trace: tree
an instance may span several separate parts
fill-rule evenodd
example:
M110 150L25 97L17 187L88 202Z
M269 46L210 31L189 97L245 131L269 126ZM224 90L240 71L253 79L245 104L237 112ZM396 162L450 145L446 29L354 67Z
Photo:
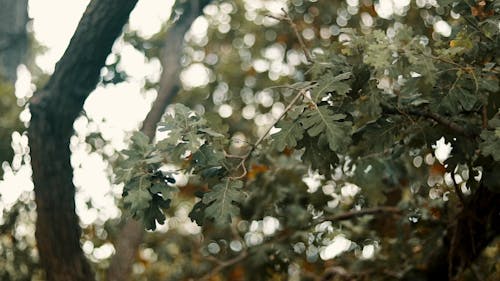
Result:
M226 99L217 100L217 87L212 101L204 101L201 113L178 103L160 125L160 130L168 131L168 137L152 146L147 137L139 133L134 136L131 148L124 152L125 159L116 171L117 180L124 183L124 203L134 217L142 219L147 229L155 229L157 223L163 223L169 206L195 188L197 200L190 215L203 229L204 249L192 251L184 266L184 274L204 281L212 278L266 280L273 277L279 280L295 269L296 275L305 280L361 279L448 280L482 278L478 266L492 279L495 274L491 252L484 250L497 238L499 229L494 223L498 218L498 90L498 5L493 1L465 2L441 1L434 6L419 2L388 13L381 4L362 3L330 5L326 3L308 4L297 0L289 13L271 16L285 24L297 37L306 64L293 84L278 83L284 90L266 87L258 73L263 72L273 78L269 65L245 53L246 47L235 39L222 57L217 67L226 59L240 58L247 79L251 75L253 83L226 82L235 72L225 73L218 68L216 84L226 83ZM258 134L236 114L252 104L241 90L241 98L234 94L246 87L255 98L266 96L282 105L281 114L276 114L270 125ZM168 179L179 170L191 176L188 185L180 188L180 196ZM318 174L321 191L308 190L302 179L308 175L308 169ZM244 7L245 15L264 25L268 19L253 14ZM229 128L208 113L214 109L228 121ZM276 48L292 50L287 39L279 39ZM231 21L230 34L235 37L242 26ZM329 14L337 14L336 28L320 26L333 21ZM303 16L302 33L297 26L294 15ZM360 254L338 254L356 249ZM378 258L371 258L378 248ZM183 278L172 273L169 278ZM164 163L174 168L165 170ZM278 132L269 134L274 127Z
M175 21L167 30L167 37L163 33L164 41L164 45L161 50L163 71L159 83L158 95L143 123L141 130L149 139L154 139L156 132L156 124L161 120L166 108L175 97L180 87L179 75L181 70L180 57L177 55L182 52L185 34L195 19L202 13L203 9L210 1L200 1L196 0L177 3L174 9L181 13L180 18ZM118 280L125 280L130 279L130 273L132 265L135 261L135 257L140 244L143 238L144 230L141 224L135 220L130 220L122 227L116 243L116 253L113 258L109 267L107 277L109 281Z
M148 234L139 255L145 270L134 275L136 280L215 280L417 280L494 278L498 238L498 131L498 25L500 8L495 1L445 1L391 5L392 12L387 12L387 2L357 1L296 1L280 11L256 1L218 1L206 7L207 35L187 34L182 63L186 74L192 65L208 73L205 87L187 86L176 99L186 105L174 104L158 127L169 134L157 143L152 142L153 125L169 100L160 104L145 122L143 132L136 133L115 169L116 181L124 184L123 205L150 230L169 219L170 231ZM30 143L37 208L37 239L41 260L50 280L91 280L95 277L79 246L80 230L74 208L74 194L68 148L73 122L82 109L83 102L98 80L98 73L136 1L91 1L67 50L47 85L31 99ZM131 264L122 263L131 259L142 236L134 223L129 223L137 236L129 253L120 253L129 242L117 243L116 270L110 269L110 278L126 278ZM186 208L201 230L190 224L188 233L175 225L186 219ZM171 46L177 52L186 26L179 23L180 32L166 36L177 43ZM174 183L180 172L190 177L186 184ZM163 80L178 75L165 71ZM186 25L194 19L186 17Z
M94 280L94 275L83 254L80 245L80 228L75 211L74 195L75 189L72 180L72 169L70 163L69 139L73 132L73 122L82 110L85 99L98 82L99 72L115 40L121 33L122 28L128 19L129 14L136 4L137 0L123 1L92 1L87 8L64 55L58 63L55 70L46 86L35 94L30 101L30 109L32 116L29 128L29 142L31 153L37 208L36 237L41 262L47 274L48 280ZM46 163L50 158L50 164Z

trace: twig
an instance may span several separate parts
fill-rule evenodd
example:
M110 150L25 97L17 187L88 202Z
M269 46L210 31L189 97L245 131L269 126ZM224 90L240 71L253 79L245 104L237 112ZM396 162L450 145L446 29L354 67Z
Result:
M368 208L360 210L355 210L343 213L338 215L328 216L321 218L319 222L329 221L334 222L342 221L351 219L357 217L367 215L371 215L383 213L387 213L400 214L403 212L400 208L391 206L382 206L380 207Z
M245 163L248 158L262 142L265 138L276 125L291 109L294 105L299 99L300 97L304 96L307 90L310 89L310 85L309 87L302 88L288 105L277 119L265 132L251 147L251 148L245 155L239 156L226 154L226 157L237 158L241 159L240 163L236 167L235 169L239 169L240 167L243 169L243 173L241 175L234 177L230 177L230 179L235 180L244 178L247 174L247 170L245 164Z
M414 110L409 110L403 111L408 114L423 117L429 118L442 125L459 134L469 137L475 137L477 134L474 132L468 130L456 123L436 113L426 110L421 111L413 109ZM390 114L401 114L402 111L393 107L387 104L380 104L384 112Z
M482 127L483 129L487 129L488 127L488 111L486 105L483 105L482 110Z
M216 264L218 265L214 268L208 273L203 276L198 280L203 281L211 280L211 278L224 269L233 265L245 259L248 255L249 254L245 251L244 250L241 254L231 259L224 261L222 261L215 259ZM214 261L214 257L210 260Z
M308 49L305 44L304 40L302 36L298 30L296 25L284 8L281 9L284 14L281 18L270 15L266 15L269 17L280 21L284 20L287 21L293 30L297 38L306 58L306 60L310 63L314 62L313 61L312 57Z
M432 119L438 123L445 126L454 131L461 134L466 136L473 137L474 135L475 134L467 130L458 124L436 113L429 111L420 112L418 111L410 111L409 114L420 115Z

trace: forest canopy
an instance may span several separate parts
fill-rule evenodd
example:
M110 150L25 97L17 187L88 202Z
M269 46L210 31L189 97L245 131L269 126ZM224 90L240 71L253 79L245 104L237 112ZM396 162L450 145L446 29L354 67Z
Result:
M118 85L131 77L120 65L121 54L113 45L136 2L91 1L67 50L46 85L36 92L29 104L32 115L29 133L38 217L36 223L39 255L27 254L34 246L33 238L14 234L21 224L33 225L33 219L19 214L35 212L31 200L19 201L11 211L4 210L0 247L0 264L9 264L0 273L5 280L36 280L29 276L45 276L49 280L153 280L493 280L499 275L500 157L499 65L500 3L492 0L342 1L303 0L281 1L175 1L171 16L158 33L148 37L126 27L121 38L150 61L160 61L163 70L159 78L145 77L142 88L156 91L156 98L140 129L126 132L127 149L112 148L110 139L97 129L74 139L75 119L88 125L97 122L86 114L85 100L95 86ZM69 148L77 139L86 144L88 153L96 153L106 162L121 216L84 225L81 234L75 207ZM115 254L101 257L96 252L105 244ZM86 34L92 21L107 23ZM27 270L15 271L14 263L21 261ZM61 227L47 222L52 219L68 222ZM96 55L88 60L86 47ZM15 243L6 242L10 234Z

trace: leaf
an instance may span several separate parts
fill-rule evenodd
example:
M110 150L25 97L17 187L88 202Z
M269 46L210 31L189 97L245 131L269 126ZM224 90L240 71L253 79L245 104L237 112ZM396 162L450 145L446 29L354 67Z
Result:
M493 130L483 130L480 136L483 141L479 145L480 150L482 155L487 156L492 156L495 161L500 161L500 113L497 113L488 123L489 126L493 128Z
M478 100L477 96L473 93L464 89L460 88L456 88L453 92L464 110L467 111L471 111L474 107Z
M156 228L156 222L160 223L158 224L163 224L165 221L165 216L161 210L157 205L153 204L151 204L151 206L145 210L142 219L144 225L147 230L155 230Z
M208 135L209 135L213 137L226 137L222 134L217 132L211 128L200 128L199 131L200 131L207 134Z
M215 224L220 225L230 223L233 217L238 216L240 211L238 206L234 203L243 203L246 196L241 189L243 185L243 182L238 180L234 181L226 178L224 183L220 183L214 186L211 191L205 194L202 200L203 204L210 205L205 210L205 217L214 219Z
M207 205L202 202L204 201L200 200L194 205L190 213L189 214L189 218L201 226L204 225L204 220L205 216L204 216Z
M273 144L278 151L282 151L286 148L293 148L297 146L297 142L303 138L304 130L300 125L299 122L286 120L281 120L276 127L281 128L281 131L272 135L273 140Z
M298 144L297 148L305 148L304 152L301 157L302 161L307 164L310 165L312 170L318 170L320 174L325 175L331 174L333 165L337 164L339 160L337 154L329 149L327 143L319 141L319 137L312 138L306 135Z
M164 183L155 183L149 189L152 194L155 194L160 193L164 199L172 199L174 193L178 192L179 191L177 187L169 185L170 184Z
M473 93L468 90L461 87L456 87L450 90L449 94L444 97L441 105L444 106L444 109L451 113L455 114L461 111L469 111L473 110L478 101L478 97Z
M225 170L223 166L224 156L221 151L216 151L214 148L207 144L203 144L193 155L192 160L192 165L194 169L194 173L200 174L202 177L207 178L224 175Z
M328 142L330 150L337 152L341 151L345 151L351 140L351 129L352 123L347 121L339 121L345 119L346 115L342 114L333 114L333 112L328 109L328 106L319 106L312 110L309 110L304 113L304 118L301 118L301 122L304 128L311 137L315 137L320 135L324 135Z
M389 42L384 32L380 30L375 30L367 39L371 42L366 47L365 55L363 57L363 62L379 70L384 70L390 66L392 60L391 51L389 47Z
M130 211L134 214L149 207L150 206L150 202L152 198L149 192L149 191L141 189L134 189L128 191L127 194L124 199L124 203L129 204L130 204L130 208L129 206Z
M135 131L137 132L134 132L131 138L132 142L131 148L130 149L123 152L123 153L127 155L133 159L137 158L138 159L147 156L153 149L152 145L150 145L149 138L148 136L147 136L143 133L139 131Z
M149 137L140 131L135 131L137 132L134 132L131 138L132 142L136 145L140 147L147 147L149 144Z
M164 160L163 159L162 155L156 154L158 155L154 155L145 159L144 162L144 163L149 164L155 164L160 163Z
M165 216L162 210L170 207L170 199L165 199L158 195L154 194L152 197L152 201L149 207L143 211L142 220L144 224L146 229L151 230L156 230L156 223L163 224L165 221Z
M313 90L311 94L312 99L317 103L323 96L328 93L335 92L338 94L343 95L350 91L350 85L346 83L340 81L349 79L352 75L352 72L347 72L337 75L332 78L331 76L331 72L326 73L328 74L322 76L315 88Z
M159 123L158 126L159 131L167 131L168 135L162 142L169 144L175 145L179 142L184 141L189 141L191 147L198 145L199 141L198 131L202 126L206 124L206 120L200 117L193 112L187 107L181 104L174 104L174 114L167 114L164 119L164 121Z

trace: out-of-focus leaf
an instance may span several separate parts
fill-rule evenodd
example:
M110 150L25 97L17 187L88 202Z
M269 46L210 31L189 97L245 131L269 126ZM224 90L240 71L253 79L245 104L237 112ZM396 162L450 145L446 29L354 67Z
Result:
M241 204L247 195L241 190L244 182L237 180L232 180L228 178L223 181L223 182L216 185L207 193L203 197L203 203L209 206L205 210L205 216L214 220L215 224L220 225L230 223L233 217L239 215L239 207L235 204Z

